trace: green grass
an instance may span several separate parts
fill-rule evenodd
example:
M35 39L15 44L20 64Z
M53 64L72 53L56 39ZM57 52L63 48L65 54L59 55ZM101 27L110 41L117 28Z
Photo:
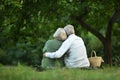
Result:
M33 68L25 66L19 65L18 66L14 67L16 66L1 66L0 69L0 80L120 80L120 68L116 67L118 68L114 67L112 68L108 68L93 70L89 70L73 69L65 69L67 68L62 69L48 70L40 72L37 71Z

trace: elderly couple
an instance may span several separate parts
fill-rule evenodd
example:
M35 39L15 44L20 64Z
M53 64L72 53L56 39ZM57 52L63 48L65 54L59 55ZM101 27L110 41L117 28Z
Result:
M49 69L59 67L75 68L86 68L90 66L90 64L87 56L86 49L85 45L82 39L82 38L79 37L75 35L75 31L73 25L67 25L63 28L58 28L54 34L53 37L55 38L52 40L48 40L45 45L43 49L43 58L41 63L41 67L47 69Z

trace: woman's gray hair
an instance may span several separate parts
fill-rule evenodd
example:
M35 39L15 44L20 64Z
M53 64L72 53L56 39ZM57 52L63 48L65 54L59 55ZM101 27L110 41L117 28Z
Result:
M75 34L74 26L72 25L66 25L64 28L64 29L66 32L66 33L68 36L72 34Z
M67 35L64 29L62 28L58 28L54 34L53 35L54 38L58 40L66 40L67 39Z

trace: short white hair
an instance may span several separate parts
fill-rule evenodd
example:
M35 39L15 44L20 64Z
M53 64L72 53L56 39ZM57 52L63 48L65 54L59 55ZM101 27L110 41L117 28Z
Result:
M68 36L72 34L75 34L74 26L69 24L70 25L66 25L64 28L64 29L66 32L66 33Z
M58 40L66 40L67 39L67 35L64 29L62 28L58 28L54 34L53 33L53 38L54 38Z

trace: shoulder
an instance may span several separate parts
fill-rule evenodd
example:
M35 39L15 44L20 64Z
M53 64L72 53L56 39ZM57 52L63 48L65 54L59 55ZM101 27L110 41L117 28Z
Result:
M77 38L78 37L74 34L72 34L66 39L69 40L73 40Z
M69 36L71 37L69 38L79 39L83 39L81 37L74 34L73 34Z
M46 41L46 43L53 42L52 38L51 40Z
M53 40L49 40L45 43L48 44L52 44L57 43L61 43L63 42L55 39L51 39Z

